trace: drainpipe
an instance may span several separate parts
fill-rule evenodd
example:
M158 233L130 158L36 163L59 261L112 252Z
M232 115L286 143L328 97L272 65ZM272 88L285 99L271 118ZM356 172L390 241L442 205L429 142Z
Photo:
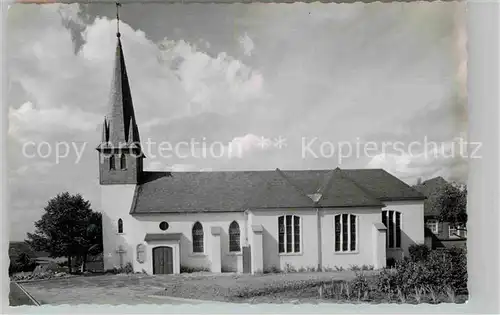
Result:
M316 208L317 229L318 254L317 261L317 267L318 271L321 271L322 269L322 239L321 220L319 208Z
M248 223L248 219L249 211L248 209L244 211L245 223L245 246L248 246L249 242L248 241L248 230L249 228Z

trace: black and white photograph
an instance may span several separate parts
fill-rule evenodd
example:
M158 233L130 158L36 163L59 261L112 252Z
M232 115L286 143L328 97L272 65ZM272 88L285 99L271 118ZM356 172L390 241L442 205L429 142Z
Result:
M59 3L49 0L30 3L21 0L8 6L6 39L8 90L7 175L9 188L9 306L90 305L268 304L418 304L465 303L469 300L467 258L467 203L469 160L481 157L481 143L468 141L466 6L464 2L276 3L221 4L213 3L156 3L112 2Z

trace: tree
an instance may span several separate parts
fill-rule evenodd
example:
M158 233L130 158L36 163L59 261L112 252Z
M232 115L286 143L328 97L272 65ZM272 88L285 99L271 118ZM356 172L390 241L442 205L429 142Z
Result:
M93 211L90 202L84 200L80 194L70 195L67 191L49 200L41 219L35 223L35 233L28 233L28 240L26 241L35 251L45 251L49 253L50 257L67 257L68 261L68 271L72 271L71 259L74 257L78 259L82 259L83 264L82 269L85 269L85 262L88 254L99 252L102 248L102 226L101 222L102 218L101 214Z
M442 222L448 222L454 229L466 231L467 215L466 209L467 199L467 186L454 183L445 185L439 188L437 192L430 196L429 200L432 207L432 210L439 214L438 219Z

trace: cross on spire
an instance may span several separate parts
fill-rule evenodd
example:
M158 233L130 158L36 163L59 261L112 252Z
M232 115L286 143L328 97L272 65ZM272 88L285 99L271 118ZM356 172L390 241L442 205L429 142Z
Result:
M118 2L116 2L116 11L117 27L117 32L116 34L118 38L122 35L120 34L119 30L119 20L120 22L119 13L119 7L121 7L121 4Z

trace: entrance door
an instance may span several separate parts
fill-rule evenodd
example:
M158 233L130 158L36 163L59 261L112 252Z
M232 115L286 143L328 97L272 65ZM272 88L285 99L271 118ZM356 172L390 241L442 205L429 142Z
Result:
M251 273L251 250L250 246L244 246L243 248L242 246L243 256L243 273Z
M173 251L172 247L165 246L161 246L153 249L153 274L173 274Z

